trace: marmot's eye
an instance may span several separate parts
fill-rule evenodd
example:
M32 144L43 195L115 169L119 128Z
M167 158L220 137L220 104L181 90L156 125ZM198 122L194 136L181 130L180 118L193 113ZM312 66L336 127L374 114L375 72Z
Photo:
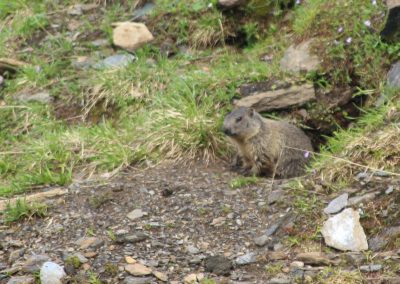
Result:
M236 117L236 122L240 122L242 119L242 117L238 117L237 119Z

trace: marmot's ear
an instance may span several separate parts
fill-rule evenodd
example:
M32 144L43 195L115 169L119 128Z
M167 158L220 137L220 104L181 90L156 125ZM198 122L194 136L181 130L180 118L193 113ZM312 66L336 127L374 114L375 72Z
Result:
M253 108L249 108L248 111L248 115L251 117L253 117L255 113L255 109Z

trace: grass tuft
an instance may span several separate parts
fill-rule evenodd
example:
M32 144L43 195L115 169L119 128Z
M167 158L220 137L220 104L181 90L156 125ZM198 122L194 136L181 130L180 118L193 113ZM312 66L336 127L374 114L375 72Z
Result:
M7 203L6 208L3 213L5 222L8 223L16 222L26 218L31 218L35 216L40 217L45 217L47 214L47 205L39 203L29 203L22 199L17 199L15 204Z

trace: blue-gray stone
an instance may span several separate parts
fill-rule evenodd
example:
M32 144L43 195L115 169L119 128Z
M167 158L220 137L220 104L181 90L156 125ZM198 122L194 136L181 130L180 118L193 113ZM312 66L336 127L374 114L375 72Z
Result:
M135 60L137 59L134 55L128 54L118 54L106 58L103 60L99 62L94 65L94 68L99 69L107 69L120 68L125 67Z

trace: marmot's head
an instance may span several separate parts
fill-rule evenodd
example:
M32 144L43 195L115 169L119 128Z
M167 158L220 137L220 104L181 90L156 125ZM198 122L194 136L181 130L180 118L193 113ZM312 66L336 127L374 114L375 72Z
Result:
M260 117L253 108L240 107L227 115L224 120L223 127L223 132L228 136L234 139L243 140L248 139L254 136L258 133L261 126L261 122Z

